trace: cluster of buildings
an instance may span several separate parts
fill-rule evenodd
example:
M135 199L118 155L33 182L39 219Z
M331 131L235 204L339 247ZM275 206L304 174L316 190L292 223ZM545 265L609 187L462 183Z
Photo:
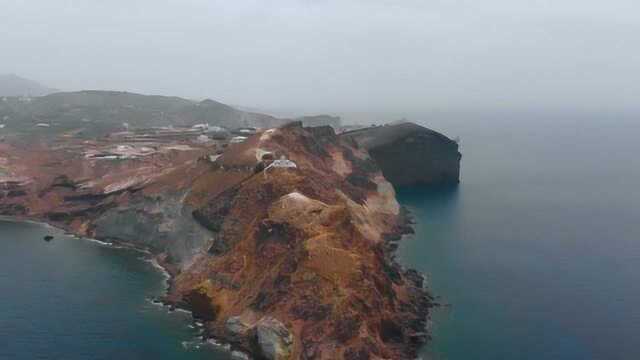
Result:
M85 152L85 158L88 159L114 160L131 159L138 158L150 155L156 152L156 149L150 146L135 146L127 144L122 144L110 148L99 150L101 149L90 149Z
M167 150L175 150L188 151L203 147L210 148L224 148L228 144L241 143L258 131L254 128L241 128L231 131L220 127L207 124L197 124L187 128L162 127L139 129L132 129L126 124L125 131L111 134L109 137L111 145L89 149L84 153L85 159L104 160L120 160L140 158Z

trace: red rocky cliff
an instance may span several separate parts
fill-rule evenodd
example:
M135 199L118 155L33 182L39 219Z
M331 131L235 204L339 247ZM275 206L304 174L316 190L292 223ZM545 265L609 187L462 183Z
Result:
M408 230L393 189L364 148L357 148L336 136L330 127L306 128L294 124L258 133L243 143L230 145L220 157L209 157L211 150L203 147L181 152L169 151L138 162L104 166L89 163L86 158L44 148L38 157L33 155L35 150L6 145L1 150L14 182L8 183L0 208L3 213L48 221L82 235L114 240L148 248L173 275L166 301L189 309L206 324L207 335L224 341L259 358L276 359L407 359L415 357L417 348L426 341L425 326L431 299L423 289L421 276L413 271L405 271L393 261L393 242ZM20 167L15 155L34 157L30 166ZM45 172L42 167L54 162L60 164Z

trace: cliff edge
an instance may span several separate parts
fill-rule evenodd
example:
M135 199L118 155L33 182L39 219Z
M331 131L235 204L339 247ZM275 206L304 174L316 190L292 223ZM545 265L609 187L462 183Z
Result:
M351 140L354 145L362 147L367 150L381 168L386 179L396 186L417 185L441 185L458 184L460 176L460 164L461 156L456 142L437 132L413 123L405 122L402 123L373 127L346 132L340 135L343 138Z

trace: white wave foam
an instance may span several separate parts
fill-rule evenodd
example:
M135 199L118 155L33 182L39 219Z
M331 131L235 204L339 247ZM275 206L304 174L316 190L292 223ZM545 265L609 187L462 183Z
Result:
M237 360L249 360L250 358L248 354L244 354L246 353L239 351L235 350L231 352L231 355L232 359Z
M156 259L152 257L143 257L139 259L150 264L157 270L162 274L165 279L165 284L166 286L166 281L168 281L171 277L170 273L162 266L158 263L157 259Z
M39 225L47 229L51 229L55 230L58 236L63 235L68 237L87 241L101 246L105 246L117 249L135 250L150 256L138 258L149 263L156 269L161 272L168 281L171 277L170 273L165 268L160 265L156 259L152 257L152 253L148 250L125 245L117 245L114 243L91 238L78 236L74 234L68 233L64 230L47 223L29 219L21 219L13 217L0 216L0 221L28 223ZM203 345L207 344L228 352L230 352L232 359L244 360L251 359L248 355L240 351L233 350L230 344L220 342L212 338L208 338L205 342L199 338L197 340L187 341L182 341L181 344L187 350L197 350ZM153 305L170 308L172 307L161 302L155 301L151 297L146 300ZM205 324L199 321L195 321L193 325L187 325L192 329L203 329ZM181 308L176 308L173 310L189 314L193 314L189 311Z
M200 348L203 343L198 339L199 340L183 341L181 343L184 349L189 350L197 350Z
M115 243L103 241L91 238L80 237L76 237L76 238L88 241L94 243L104 246L115 247L114 244Z

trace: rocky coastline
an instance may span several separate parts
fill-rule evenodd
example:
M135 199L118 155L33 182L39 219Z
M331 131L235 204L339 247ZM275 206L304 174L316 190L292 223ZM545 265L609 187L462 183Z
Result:
M43 146L40 152L3 143L0 153L18 181L4 182L6 190L0 200L0 211L5 215L46 222L77 235L146 249L171 277L163 303L191 311L204 324L205 334L260 359L331 359L416 358L418 348L430 338L426 326L434 299L427 293L421 275L396 263L394 253L398 242L412 227L396 201L393 188L366 149L336 135L330 127L305 128L298 122L283 127L260 132L240 144L232 145L213 161L207 156L211 149L197 148L187 154L171 153L149 160L105 165L69 154L68 148L58 152ZM15 159L28 159L27 166L19 166ZM58 164L55 171L45 171L53 163Z

